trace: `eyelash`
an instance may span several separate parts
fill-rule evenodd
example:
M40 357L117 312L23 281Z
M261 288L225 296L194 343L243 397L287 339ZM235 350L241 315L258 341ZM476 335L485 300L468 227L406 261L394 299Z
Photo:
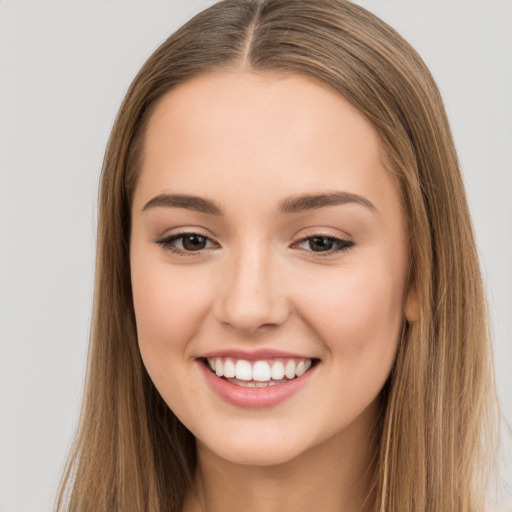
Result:
M186 232L182 233L178 233L155 241L165 250L184 257L196 257L201 255L207 248L200 249L195 251L180 249L172 244L178 240L182 240L182 244L185 238L194 236L202 238L207 242L212 242L212 239L195 232ZM338 246L334 250L330 249L326 251L320 251L306 250L318 257L327 257L342 252L346 251L355 245L354 242L324 234L316 233L317 234L302 238L292 245L295 246L317 239L321 239Z
M205 249L194 251L189 251L182 249L180 249L172 245L175 241L189 237L195 236L211 242L211 239L198 233L192 232L184 232L171 235L155 242L165 250L182 256L189 257L199 256Z
M319 251L307 250L310 252L320 257L333 255L342 252L346 251L355 245L354 242L329 235L325 234L318 233L313 235L305 237L299 240L292 245L296 246L305 243L310 242L315 239L322 239L338 247L333 250L331 249L327 251Z

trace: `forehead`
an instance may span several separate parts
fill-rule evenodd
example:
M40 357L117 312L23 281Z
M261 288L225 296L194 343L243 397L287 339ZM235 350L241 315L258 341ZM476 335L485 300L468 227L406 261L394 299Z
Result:
M303 76L245 72L216 72L197 77L175 88L159 101L148 124L145 140L141 173L135 197L167 192L203 194L229 197L233 192L262 200L277 201L284 195L300 194L312 189L322 191L345 189L350 192L377 196L394 191L389 173L384 169L381 145L374 129L361 113L340 95L324 85Z

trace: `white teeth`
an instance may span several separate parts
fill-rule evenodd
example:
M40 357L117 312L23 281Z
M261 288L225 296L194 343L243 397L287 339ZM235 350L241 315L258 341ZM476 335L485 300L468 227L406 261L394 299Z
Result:
M268 382L271 378L271 371L270 367L268 363L264 361L258 361L253 365L252 372L252 380L262 382Z
M236 378L240 380L243 380L248 381L252 380L252 369L251 365L248 361L242 360L238 360L236 363Z
M242 359L236 360L232 358L225 358L217 357L207 359L209 367L215 372L217 376L232 379L236 378L239 381L247 381L243 385L250 387L261 387L265 385L274 385L285 378L289 380L302 376L312 365L312 359L289 360L261 361L250 362Z
M225 378L234 378L236 374L236 369L235 364L233 360L229 358L226 358L224 362L223 373Z
M272 366L271 372L271 376L273 380L280 380L284 378L285 372L283 363L279 361L276 361Z
M215 361L215 371L218 377L219 375L219 377L223 376L223 363L221 358L216 358Z
M285 374L288 379L292 379L295 378L296 374L296 366L295 361L291 360L289 360L286 365L285 370Z
M304 361L300 361L297 365L296 370L295 372L298 377L304 374L306 370L305 367L305 363Z

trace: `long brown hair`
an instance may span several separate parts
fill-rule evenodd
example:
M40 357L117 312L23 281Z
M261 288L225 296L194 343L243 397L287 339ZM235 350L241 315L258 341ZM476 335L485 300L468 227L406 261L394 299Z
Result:
M180 511L185 490L191 484L196 460L194 439L159 396L145 370L138 349L131 291L129 251L130 208L144 141L145 126L159 99L176 85L207 71L226 69L299 73L328 85L357 107L375 127L387 156L389 169L398 179L407 222L411 257L409 287L420 303L419 320L405 326L394 368L382 393L382 409L374 481L375 511L472 512L483 510L486 456L494 453L492 440L497 422L490 337L478 257L455 148L440 94L428 69L414 50L388 25L364 9L343 0L228 0L217 3L191 20L157 49L134 79L117 116L107 148L101 177L95 298L86 387L78 431L57 501L56 510L157 512Z

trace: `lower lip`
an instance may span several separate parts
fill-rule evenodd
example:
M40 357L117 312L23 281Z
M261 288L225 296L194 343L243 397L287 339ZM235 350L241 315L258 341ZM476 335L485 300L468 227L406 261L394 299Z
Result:
M224 400L229 403L238 407L247 408L263 408L275 406L285 401L292 396L300 391L307 383L316 369L315 365L301 376L284 383L265 387L246 387L233 384L219 377L206 366L202 360L197 361L204 375L207 382L214 392Z

